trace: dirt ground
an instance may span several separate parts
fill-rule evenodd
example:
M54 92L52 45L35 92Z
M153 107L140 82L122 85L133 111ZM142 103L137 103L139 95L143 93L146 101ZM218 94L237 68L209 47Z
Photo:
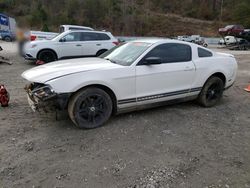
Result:
M0 64L0 83L4 83L10 92L11 98L10 106L6 108L0 108L0 188L41 188L45 187L62 188L122 188L126 187L133 188L139 188L143 187L152 188L250 188L250 94L242 90L250 81L250 51L246 52L229 51L236 55L239 65L237 81L231 89L225 92L222 102L218 106L211 108L203 108L192 102L185 103L125 114L113 117L104 127L93 130L80 130L74 127L66 115L60 117L57 121L55 113L49 114L41 114L33 113L28 105L24 89L25 82L20 76L23 71L35 66L16 55L16 48L14 44L0 43L5 51L0 53L11 58L14 65Z

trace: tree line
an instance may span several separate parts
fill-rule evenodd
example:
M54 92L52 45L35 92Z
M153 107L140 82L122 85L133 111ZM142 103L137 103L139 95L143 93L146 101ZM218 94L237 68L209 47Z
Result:
M187 17L212 21L216 23L237 23L242 24L246 27L250 27L250 0L173 0L91 0L0 0L0 12L5 13L16 18L19 24L25 26L43 30L57 31L60 24L73 24L89 26L99 29L106 29L118 34L124 35L128 34L133 35L149 35L152 27L156 25L161 26L162 19L169 19L166 17L159 17L159 15L177 14L183 17ZM168 23L173 27L178 27L173 24L166 21L164 22L167 28Z

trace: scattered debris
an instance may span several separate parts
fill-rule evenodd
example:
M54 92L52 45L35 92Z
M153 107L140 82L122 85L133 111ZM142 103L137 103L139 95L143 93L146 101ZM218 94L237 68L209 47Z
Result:
M121 160L123 159L118 159L120 160L116 161L112 169L113 172L111 172L115 175L119 175L121 172L121 171L125 169L127 165L126 164L126 163Z
M66 173L67 174L63 174L56 176L56 179L60 180L64 179L69 178L70 174Z
M26 142L24 146L25 150L28 151L33 151L34 147L34 143L32 142Z
M7 107L9 102L9 97L10 99L9 94L7 91L7 90L4 85L0 85L0 103L2 107Z
M0 63L8 63L6 64L12 65L12 63L9 59L2 56L0 56ZM1 46L0 47L0 51L2 51L3 50Z
M248 92L250 92L250 83L244 90Z
M193 174L198 169L196 169L199 164L200 159L197 157L195 157L190 159L187 163L182 163L176 168L166 167L149 171L145 176L137 180L135 185L128 187L131 188L168 188L178 178L182 179L186 179L188 175ZM183 181L182 184L184 183Z
M40 60L37 60L36 63L36 65L41 65L45 64L45 62Z

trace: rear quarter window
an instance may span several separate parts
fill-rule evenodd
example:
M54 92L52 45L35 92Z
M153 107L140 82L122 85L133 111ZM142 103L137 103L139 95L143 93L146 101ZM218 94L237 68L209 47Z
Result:
M97 41L110 40L110 38L107 34L101 33L87 32L83 32L82 35L82 41Z
M110 38L107 34L101 33L99 33L98 36L99 40L110 40Z
M213 55L211 52L202 48L198 48L198 56L201 58L208 57L212 57Z

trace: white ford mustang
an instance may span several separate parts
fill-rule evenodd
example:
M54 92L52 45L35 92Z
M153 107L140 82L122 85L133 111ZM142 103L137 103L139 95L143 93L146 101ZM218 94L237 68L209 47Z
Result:
M211 107L218 103L222 96L224 90L233 85L236 77L237 67L237 63L233 55L221 53L216 53L207 49L194 44L180 41L159 39L148 39L129 42L114 48L97 58L87 58L59 61L34 68L24 72L21 76L31 83L27 86L28 99L31 106L34 110L40 108L45 108L52 106L62 109L67 109L70 117L74 123L81 128L95 128L104 124L110 117L112 113L117 113L139 109L153 105L164 104L165 101L182 100L190 100L197 99L200 104L206 107Z

